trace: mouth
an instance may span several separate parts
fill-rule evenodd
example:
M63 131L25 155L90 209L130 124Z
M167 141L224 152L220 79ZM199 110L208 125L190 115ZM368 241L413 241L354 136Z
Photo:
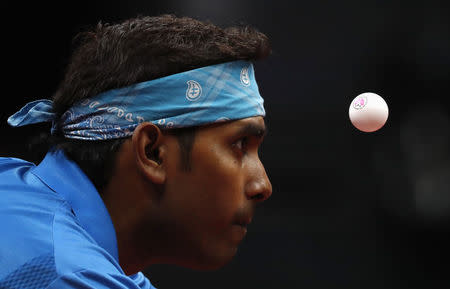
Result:
M247 226L244 224L233 224L232 227L232 240L237 244L239 244L247 234Z
M251 223L252 219L252 217L250 216L248 217L242 218L233 223L233 225L237 225L242 227L245 228Z
M247 232L247 227L252 221L252 220L254 213L254 207L249 207L251 208L246 208L239 211L236 215L232 224L234 234L236 241L240 241L239 242L243 239Z

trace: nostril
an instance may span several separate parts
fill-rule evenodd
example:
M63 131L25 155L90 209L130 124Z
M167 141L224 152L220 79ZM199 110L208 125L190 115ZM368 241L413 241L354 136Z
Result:
M251 199L256 200L260 200L264 199L264 195L261 193L258 194L253 196L252 195Z

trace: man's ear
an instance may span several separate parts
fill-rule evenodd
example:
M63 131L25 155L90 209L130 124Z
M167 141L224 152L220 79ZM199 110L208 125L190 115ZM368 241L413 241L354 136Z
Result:
M165 147L162 145L163 135L159 128L151 122L145 122L138 125L134 131L132 137L132 143L136 161L139 170L151 181L156 184L164 184L166 176L165 169L163 162L163 158Z

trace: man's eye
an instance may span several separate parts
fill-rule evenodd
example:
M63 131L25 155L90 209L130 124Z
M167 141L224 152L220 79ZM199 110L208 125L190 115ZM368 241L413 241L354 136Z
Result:
M234 146L239 150L245 152L247 147L248 139L249 138L245 137L238 140L238 141L234 143Z

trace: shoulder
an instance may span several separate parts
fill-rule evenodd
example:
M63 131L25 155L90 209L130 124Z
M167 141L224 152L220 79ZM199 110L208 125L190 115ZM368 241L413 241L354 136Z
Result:
M64 288L68 289L83 288L110 289L156 289L142 273L139 273L130 277L121 274L105 273L94 270L82 270L61 276L60 276L51 283L46 289L59 289Z
M0 198L0 222L7 220L13 222L13 220L22 220L16 229L28 228L37 229L26 225L45 221L48 225L52 220L53 214L64 201L60 196L47 186L38 178L32 172L36 167L33 163L23 160L15 158L2 158L0 160L0 194L3 198Z
M55 261L56 267L59 275L64 275L72 272L76 272L82 270L92 270L96 271L100 270L103 272L124 274L118 262L105 249L98 245L89 233L80 225L76 216L69 206L66 206L61 206L55 215L53 225L53 242Z
M34 164L19 159L9 158L0 158L0 233L6 238L0 238L0 256L12 251L20 252L20 255L31 257L37 256L40 252L49 250L51 246L52 225L55 213L64 202L59 196L41 182L34 175L30 173L31 169L35 167ZM36 246L36 248L31 248L31 246Z
M5 226L17 227L16 231L12 229L7 233L8 238L0 238L0 288L94 288L99 289L106 288L113 289L117 288L148 289L154 288L149 281L142 273L127 277L115 259L96 243L90 236L78 223L76 217L67 203L62 202L58 208L51 212L44 218L31 210L29 219L18 218L16 224L9 220L0 220ZM28 225L20 224L22 222Z
M34 166L34 164L30 162L21 159L10 157L0 157L0 183L8 180L7 177L20 177L21 173L25 173L25 171ZM14 173L16 173L19 172L19 175L14 175Z
M36 167L31 163L23 160L12 158L0 158L0 232L1 236L0 241L0 280L6 279L19 280L22 273L37 268L41 268L45 271L50 270L53 263L53 253L52 226L55 213L64 202L52 191L43 185L35 185L39 183L29 172L31 168Z
M13 157L0 157L0 168L5 165L10 164L14 165L15 164L28 164L33 165L33 163L26 161L25 160Z
M32 172L35 167L33 163L13 158L0 158L0 225L0 234L5 237L0 239L0 288L134 288L153 288L147 278L142 275L126 276L117 261L88 234L80 224L69 203L47 186Z
M119 288L123 289L127 288L155 289L149 281L141 272L132 276L128 276L124 273L117 260L112 256L103 248L97 244L93 238L78 224L76 216L71 212L66 211L62 206L61 210L55 214L53 231L54 249L54 259L57 277L48 288L94 288L98 289L107 288L112 289Z

